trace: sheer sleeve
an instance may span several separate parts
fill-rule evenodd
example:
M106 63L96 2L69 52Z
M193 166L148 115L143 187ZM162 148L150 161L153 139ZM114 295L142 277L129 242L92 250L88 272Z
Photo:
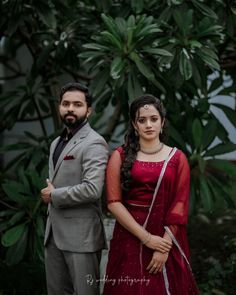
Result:
M169 226L174 234L178 229L178 225L186 225L188 220L189 197L190 189L190 171L188 162L186 157L184 153L180 152L179 161L177 169L177 174L175 186L175 194L170 207L166 215L165 224Z
M112 154L108 162L106 172L106 188L107 202L108 204L114 202L121 202L122 200L122 193L120 181L120 171L122 162L121 157L120 151L121 150L117 149Z

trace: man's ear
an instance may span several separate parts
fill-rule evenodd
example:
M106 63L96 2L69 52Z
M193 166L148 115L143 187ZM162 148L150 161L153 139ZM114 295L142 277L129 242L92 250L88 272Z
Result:
M87 118L91 115L92 111L92 107L88 107L87 112Z

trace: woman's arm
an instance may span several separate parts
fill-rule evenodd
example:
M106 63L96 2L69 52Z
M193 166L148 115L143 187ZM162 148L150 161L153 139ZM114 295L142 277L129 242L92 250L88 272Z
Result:
M172 244L171 241L166 239L159 236L153 235L148 232L138 223L135 220L124 205L122 203L120 179L121 159L119 151L114 151L109 160L106 173L106 186L107 194L108 208L117 220L121 225L135 236L144 244L148 247L154 250L157 250L163 253L168 252L171 248Z

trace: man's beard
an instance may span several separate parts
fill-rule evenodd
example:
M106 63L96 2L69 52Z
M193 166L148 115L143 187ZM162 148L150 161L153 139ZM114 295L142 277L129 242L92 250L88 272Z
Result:
M87 115L85 114L84 116L78 117L76 115L68 113L69 114L67 114L62 117L61 115L61 119L64 124L70 129L74 129L78 127L80 125L87 119ZM67 119L67 116L71 116L75 118L75 120L73 120Z

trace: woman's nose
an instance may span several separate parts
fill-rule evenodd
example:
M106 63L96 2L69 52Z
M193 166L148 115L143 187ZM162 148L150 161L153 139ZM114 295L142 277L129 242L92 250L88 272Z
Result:
M147 120L146 123L146 127L151 127L152 125L150 120Z

